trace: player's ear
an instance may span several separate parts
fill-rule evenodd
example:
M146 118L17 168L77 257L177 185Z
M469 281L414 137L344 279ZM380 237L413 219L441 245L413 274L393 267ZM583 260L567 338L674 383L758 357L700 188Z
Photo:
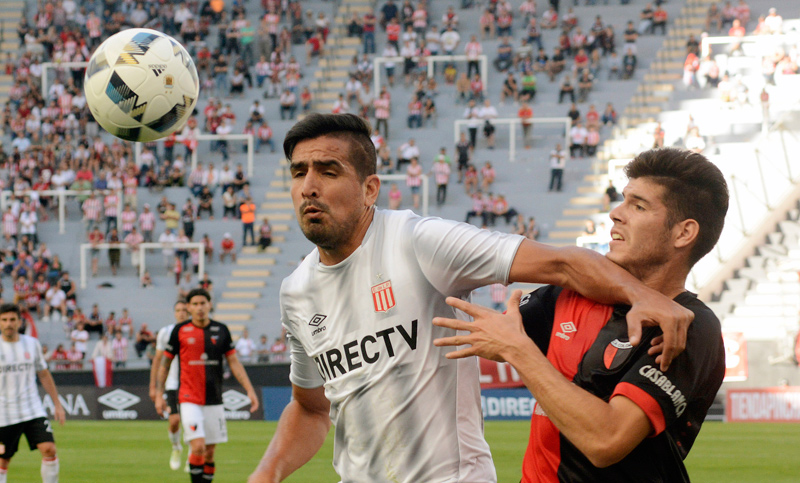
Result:
M377 200L379 194L381 182L379 177L375 174L369 176L364 180L363 186L365 197L365 206L370 207L374 205Z
M674 247L680 249L689 247L694 244L699 234L700 228L698 222L693 219L687 219L678 223L673 227Z

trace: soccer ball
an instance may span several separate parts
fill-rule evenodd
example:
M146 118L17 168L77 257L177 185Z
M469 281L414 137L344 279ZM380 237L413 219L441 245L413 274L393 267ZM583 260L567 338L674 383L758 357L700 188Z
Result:
M122 139L137 142L148 142L164 137L181 128L192 113L198 99L199 87L198 73L190 55L180 43L166 34L150 29L128 29L111 36L100 45L92 56L86 70L84 86L86 100L95 119L106 131Z

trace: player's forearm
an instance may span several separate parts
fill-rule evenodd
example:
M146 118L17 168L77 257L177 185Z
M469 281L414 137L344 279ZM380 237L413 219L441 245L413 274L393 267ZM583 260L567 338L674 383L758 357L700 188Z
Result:
M165 385L168 375L169 370L172 360L167 357L163 357L163 361L158 369L158 375L155 387L156 393L159 395L163 394L165 389Z
M48 370L44 370L37 373L40 382L42 386L45 391L50 397L53 403L56 408L61 407L61 403L58 394L57 388L55 384L54 380L51 374Z
M596 466L605 467L618 461L628 454L649 432L650 426L643 413L634 427L627 425L635 415L620 415L617 408L577 386L563 376L549 361L533 342L529 339L524 344L510 349L503 357L516 369L526 386L536 399L540 407L565 438L571 442Z
M160 367L161 359L163 351L157 350L153 358L151 366L150 377L150 388L155 389L157 384L158 374Z
M254 389L249 378L246 371L240 361L237 359L234 361L229 360L229 365L232 373L236 379L245 390L249 393L254 391Z
M598 253L593 251L576 247L557 248L533 242L523 241L514 260L509 277L511 282L545 283L559 286L573 290L588 298L604 304L621 304L632 305L646 293L653 292L628 272Z
M269 483L282 481L312 458L318 451L324 442L330 427L330 420L328 414L311 412L302 407L297 401L293 400L287 405L282 414L275 433L260 463L248 481L250 483Z

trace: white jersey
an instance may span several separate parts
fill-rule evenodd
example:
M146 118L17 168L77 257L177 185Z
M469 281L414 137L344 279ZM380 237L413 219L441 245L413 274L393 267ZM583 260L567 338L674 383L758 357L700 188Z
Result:
M433 339L454 335L455 331L431 325L435 316L465 319L466 315L445 304L446 295L467 299L473 289L493 283L507 283L509 271L522 237L492 232L461 223L432 218L422 218L409 211L375 210L374 218L359 249L335 266L321 265L316 248L281 285L282 322L287 329L291 353L291 383L304 388L324 387L331 404L330 417L335 427L334 466L344 482L452 483L459 482L495 482L496 476L489 448L484 438L477 359L447 360L445 354L455 349L434 347Z
M35 338L20 334L18 342L7 342L0 339L0 428L46 416L38 390L36 381L37 373L48 368L39 341Z
M165 390L177 390L179 387L179 368L180 364L177 356L172 360L165 385ZM158 331L156 341L156 350L164 351L169 341L169 339L175 324L170 325L162 328Z

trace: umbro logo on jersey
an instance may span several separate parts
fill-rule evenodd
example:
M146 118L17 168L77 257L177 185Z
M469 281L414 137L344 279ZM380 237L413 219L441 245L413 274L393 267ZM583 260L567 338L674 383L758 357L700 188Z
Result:
M372 296L375 310L377 312L385 312L392 308L396 305L396 301L393 292L391 281L390 280L371 287Z
M575 324L571 321L567 322L564 322L560 324L561 331L555 333L555 335L560 338L567 341L572 338L568 335L577 331Z
M315 327L319 326L326 318L328 316L319 314L315 314L311 319L309 322L309 325Z

